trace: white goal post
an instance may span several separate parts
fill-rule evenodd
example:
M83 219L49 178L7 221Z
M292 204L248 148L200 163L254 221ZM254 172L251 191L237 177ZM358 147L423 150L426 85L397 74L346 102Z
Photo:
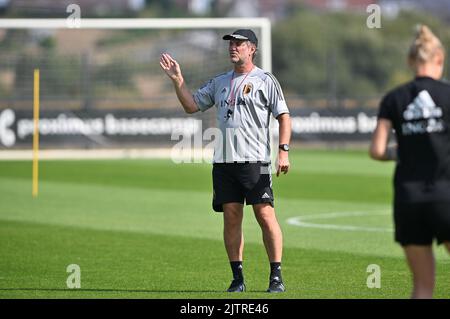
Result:
M225 29L234 28L251 28L256 27L261 29L261 45L260 49L261 55L261 67L268 72L272 72L271 47L271 24L269 18L139 18L113 19L103 19L81 18L79 28L82 29L205 29L212 28L216 29L221 28ZM0 19L0 29L61 29L68 28L68 23L67 19Z

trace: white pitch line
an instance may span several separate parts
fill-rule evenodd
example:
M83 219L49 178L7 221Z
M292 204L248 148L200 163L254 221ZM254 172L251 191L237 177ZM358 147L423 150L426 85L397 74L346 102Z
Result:
M360 216L366 216L389 215L385 212L381 213L373 212L336 212L321 214L298 216L287 219L287 223L294 226L309 228L313 228L333 230L348 231L356 231L379 232L393 232L393 228L373 227L347 225L321 224L306 222L306 220L315 220L345 217Z

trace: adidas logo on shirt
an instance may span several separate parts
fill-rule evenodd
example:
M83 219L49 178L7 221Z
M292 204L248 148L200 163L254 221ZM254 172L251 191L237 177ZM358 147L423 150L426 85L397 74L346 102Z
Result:
M409 104L403 114L404 119L406 122L402 124L402 134L406 136L411 135L423 134L438 133L445 131L445 124L442 119L443 113L442 109L436 105L428 91L422 90L411 104Z
M418 94L418 95L412 103L408 105L407 109L404 111L403 116L406 121L422 119L437 118L442 117L442 109L436 105L429 93L425 89Z

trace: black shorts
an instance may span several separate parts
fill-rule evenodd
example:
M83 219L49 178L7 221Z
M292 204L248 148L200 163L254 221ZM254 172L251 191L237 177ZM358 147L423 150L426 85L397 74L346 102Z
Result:
M270 163L256 163L217 163L213 164L213 169L212 173L213 179L213 198L212 205L215 212L223 212L223 204L228 203L240 203L250 205L262 203L269 203L273 208L274 204L271 175L270 172Z
M450 202L434 202L414 203L394 202L394 209L395 235L395 240L403 246L410 245L431 245L435 238L439 244L445 241L450 241Z

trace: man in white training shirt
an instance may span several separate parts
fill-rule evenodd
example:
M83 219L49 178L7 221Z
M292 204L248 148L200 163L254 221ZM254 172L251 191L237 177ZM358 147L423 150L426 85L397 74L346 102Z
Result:
M185 84L179 64L169 54L162 54L160 61L161 67L172 81L178 98L186 113L204 112L215 105L217 126L220 130L222 137L221 143L216 143L213 162L213 209L217 212L223 212L224 222L224 241L233 274L233 279L227 292L241 292L245 291L242 261L244 241L242 227L244 201L247 205L252 205L256 218L262 230L264 243L271 266L268 292L285 292L281 272L282 246L282 233L275 214L270 167L270 140L269 127L271 115L279 121L279 147L277 169L277 176L282 172L287 173L290 166L288 156L291 127L289 111L279 84L273 75L255 66L253 61L256 54L258 39L252 30L240 29L222 38L229 41L229 51L230 59L234 66L232 71L215 76L196 92L192 94Z

